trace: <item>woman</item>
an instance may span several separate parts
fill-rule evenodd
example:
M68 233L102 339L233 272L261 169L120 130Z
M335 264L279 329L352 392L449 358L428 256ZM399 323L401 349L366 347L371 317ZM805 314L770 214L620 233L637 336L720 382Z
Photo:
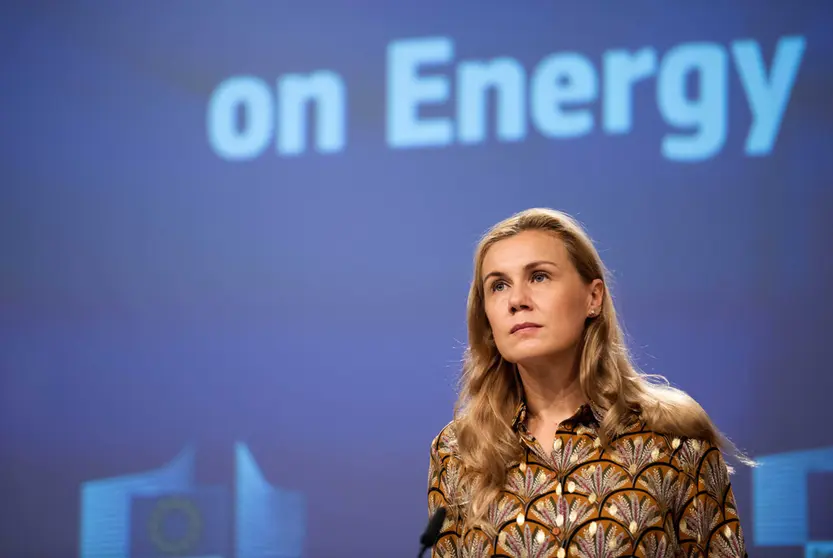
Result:
M744 541L722 448L730 448L743 459L717 430L703 409L685 393L637 373L627 354L600 258L583 229L569 215L548 209L530 209L501 222L485 235L476 250L475 271L468 302L469 346L465 357L460 398L453 421L438 434L431 446L428 500L430 513L443 506L449 511L432 556L477 557L493 556L529 557L700 556L745 557Z

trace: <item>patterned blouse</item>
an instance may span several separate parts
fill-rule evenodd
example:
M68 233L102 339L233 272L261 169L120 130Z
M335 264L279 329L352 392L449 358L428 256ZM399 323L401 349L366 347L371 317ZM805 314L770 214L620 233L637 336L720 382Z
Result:
M586 404L559 426L552 446L546 451L525 428L526 408L522 402L512 424L523 447L523 460L508 467L506 485L499 499L491 505L488 518L498 535L490 536L478 528L461 532L462 520L449 513L433 551L432 557L477 558L492 556L543 558L608 558L628 556L649 557L722 557L741 558L747 556L727 467L718 448L705 441L668 436L647 430L644 423L636 418L624 432L611 441L610 450L601 449L597 433L599 414ZM438 434L431 446L428 495L429 513L458 501L459 462L453 421Z

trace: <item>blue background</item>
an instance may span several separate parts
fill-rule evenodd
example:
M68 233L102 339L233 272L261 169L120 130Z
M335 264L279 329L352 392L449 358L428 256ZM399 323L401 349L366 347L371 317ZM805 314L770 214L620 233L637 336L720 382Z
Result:
M199 448L199 476L205 483L232 483L234 443L246 442L270 483L306 496L305 557L412 555L425 521L429 441L450 418L465 337L465 300L476 238L494 222L528 206L553 206L575 215L588 227L614 277L612 288L638 361L647 372L663 374L698 399L726 433L753 457L833 445L829 421L832 258L833 154L833 11L829 2L564 5L552 3L336 2L275 3L146 2L116 5L76 2L4 4L0 21L2 115L0 228L4 268L0 289L0 555L70 557L78 552L81 483L158 468L192 442ZM684 43L756 39L769 69L779 37L803 35L806 47L774 149L760 158L743 154L751 116L730 55L727 142L717 155L686 164L662 157L662 136L675 131L658 113L654 77L635 88L633 131L614 137L596 129L578 138L550 139L530 130L525 140L439 148L392 150L386 142L386 52L392 40L444 36L454 40L456 61L513 56L528 70L552 52L578 51L599 68L603 53L614 48L667 50ZM216 155L207 140L206 113L213 90L227 78L251 74L272 85L280 75L323 69L339 73L347 86L347 144L342 152L281 157L271 147L254 160L230 162ZM752 556L803 556L801 546L754 548L752 474L741 468L733 480ZM455 116L452 101L425 114ZM454 64L431 70L454 79Z

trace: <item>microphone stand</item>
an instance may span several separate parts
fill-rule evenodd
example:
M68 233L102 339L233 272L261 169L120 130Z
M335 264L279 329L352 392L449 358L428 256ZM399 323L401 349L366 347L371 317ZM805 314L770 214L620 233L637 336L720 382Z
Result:
M446 515L447 511L445 507L438 508L430 519L424 532L420 538L420 542L422 546L418 558L423 558L425 552L435 544L439 537Z

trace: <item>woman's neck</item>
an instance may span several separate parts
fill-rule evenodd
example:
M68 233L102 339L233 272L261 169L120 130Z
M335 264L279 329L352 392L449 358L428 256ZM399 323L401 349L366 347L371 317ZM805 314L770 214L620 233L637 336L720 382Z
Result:
M566 363L562 366L550 364L541 366L518 366L520 376L523 386L528 416L532 419L550 424L557 424L573 415L576 411L586 400L580 384L578 367L572 363Z

